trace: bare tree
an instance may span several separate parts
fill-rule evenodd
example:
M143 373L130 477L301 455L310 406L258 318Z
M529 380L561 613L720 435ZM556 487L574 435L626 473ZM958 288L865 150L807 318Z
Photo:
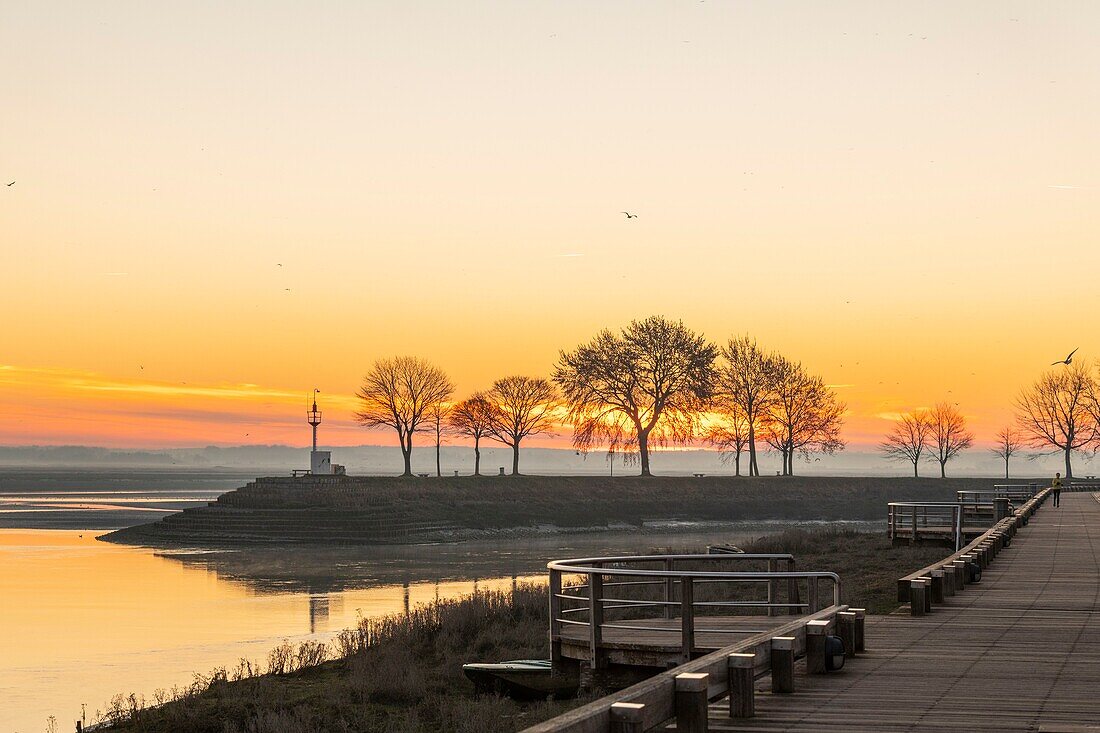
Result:
M651 476L649 447L685 443L697 434L700 416L710 400L714 378L713 362L717 354L716 348L684 325L657 315L641 321L634 321L618 335L604 329L591 341L570 352L561 352L553 377L563 391L568 407L567 419L574 427L573 445L582 452L606 444L611 451L637 452L642 476Z
M1049 371L1043 375L1029 388L1022 391L1016 401L1018 424L1030 445L1064 453L1066 478L1072 478L1071 454L1076 450L1086 450L1100 438L1100 429L1091 399L1097 388L1088 368L1078 363Z
M778 357L774 354L763 351L752 338L744 336L730 340L722 350L723 361L717 369L715 391L721 401L737 404L748 421L749 472L751 476L759 476L756 446L756 431L774 396L775 372Z
M967 429L965 418L957 408L947 402L941 402L935 406L929 414L931 425L931 448L935 450L935 457L941 467L941 478L946 478L945 467L947 462L956 456L962 451L972 446L974 437L972 433Z
M429 429L435 436L435 453L437 473L437 477L441 477L441 448L443 436L449 431L449 416L452 409L451 405L445 402L439 402L430 406L428 410L428 421Z
M929 446L932 429L930 415L927 410L919 410L914 412L903 414L880 445L880 449L889 459L908 461L912 463L915 477L919 477L919 463L922 455Z
M496 381L484 396L491 406L489 418L488 433L494 439L513 448L512 475L518 475L521 440L531 435L552 433L557 403L557 394L552 384L546 379L521 376L510 376Z
M480 476L480 440L489 435L489 429L492 413L492 405L485 397L483 393L478 392L471 397L458 403L452 408L449 418L450 427L454 433L472 438L474 442L474 453L475 457L474 476Z
M1009 479L1009 460L1015 454L1026 444L1023 435L1017 430L1010 426L1006 426L999 431L996 436L996 447L992 449L993 453L1005 461L1005 480Z
M808 375L801 364L780 357L774 357L772 369L774 377L773 393L766 412L761 416L765 440L783 456L783 475L793 475L794 456L797 452L808 458L813 452L832 453L843 448L845 444L839 435L846 407L820 377Z
M741 456L747 446L749 431L749 423L739 405L733 402L726 402L716 403L713 409L719 421L710 425L703 434L703 440L720 451L720 459L724 462L734 461L735 475L740 476L740 464Z
M443 371L423 359L405 356L377 360L366 376L357 394L361 404L355 415L356 420L368 428L389 427L397 432L404 463L404 476L412 476L411 459L414 434L427 428L425 421L432 406L445 402L453 391L453 385Z

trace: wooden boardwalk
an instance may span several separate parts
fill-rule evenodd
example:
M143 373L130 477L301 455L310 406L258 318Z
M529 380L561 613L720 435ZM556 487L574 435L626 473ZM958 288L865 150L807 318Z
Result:
M1100 502L1093 494L1065 492L1057 509L1048 501L984 573L981 582L947 599L927 616L913 617L903 610L890 616L866 619L866 651L848 662L841 673L809 676L797 669L794 694L772 694L766 677L757 682L755 718L730 719L725 699L709 705L710 731L1045 731L1049 733L1100 730Z

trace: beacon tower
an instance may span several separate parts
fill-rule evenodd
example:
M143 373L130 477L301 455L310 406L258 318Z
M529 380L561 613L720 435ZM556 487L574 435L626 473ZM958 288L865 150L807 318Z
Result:
M310 475L328 475L333 473L330 451L317 451L317 431L322 419L322 412L318 409L316 397L320 390L314 388L312 408L307 411L307 422L312 426L312 448L310 456Z

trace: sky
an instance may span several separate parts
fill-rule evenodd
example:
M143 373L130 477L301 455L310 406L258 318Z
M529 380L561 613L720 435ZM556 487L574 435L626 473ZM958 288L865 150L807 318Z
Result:
M718 342L746 332L824 376L850 407L844 436L854 445L874 445L897 413L943 401L957 402L982 442L1011 420L1013 396L1075 346L1084 361L1100 354L1091 318L1097 309L1100 93L1100 6L1092 2L430 2L0 2L0 179L0 239L3 327L0 351L0 444L79 444L127 447L309 442L304 395L318 386L330 444L386 443L352 423L353 392L374 359L403 353L428 358L450 373L462 397L510 373L548 376L560 350L573 348L601 330L656 313L679 319Z

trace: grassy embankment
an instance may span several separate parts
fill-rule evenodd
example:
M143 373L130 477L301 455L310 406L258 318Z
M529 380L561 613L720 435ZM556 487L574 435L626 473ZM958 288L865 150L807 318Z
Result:
M156 708L133 696L119 696L106 716L116 724L108 730L121 732L302 733L309 731L358 731L408 733L445 730L454 732L515 731L577 705L579 701L520 703L498 697L476 697L461 671L462 662L547 657L547 606L544 586L520 586L516 593L482 593L459 600L445 600L414 610L411 614L364 621L355 629L345 631L329 648L283 646L273 651L263 669L274 673L257 674L256 665L241 664L236 670L217 670L187 688L148 702ZM896 578L950 553L940 547L892 548L883 536L823 530L816 532L794 531L766 537L744 548L753 552L793 552L801 569L831 570L840 574L843 584L843 602L882 614L895 608ZM318 664L326 655L339 657Z

